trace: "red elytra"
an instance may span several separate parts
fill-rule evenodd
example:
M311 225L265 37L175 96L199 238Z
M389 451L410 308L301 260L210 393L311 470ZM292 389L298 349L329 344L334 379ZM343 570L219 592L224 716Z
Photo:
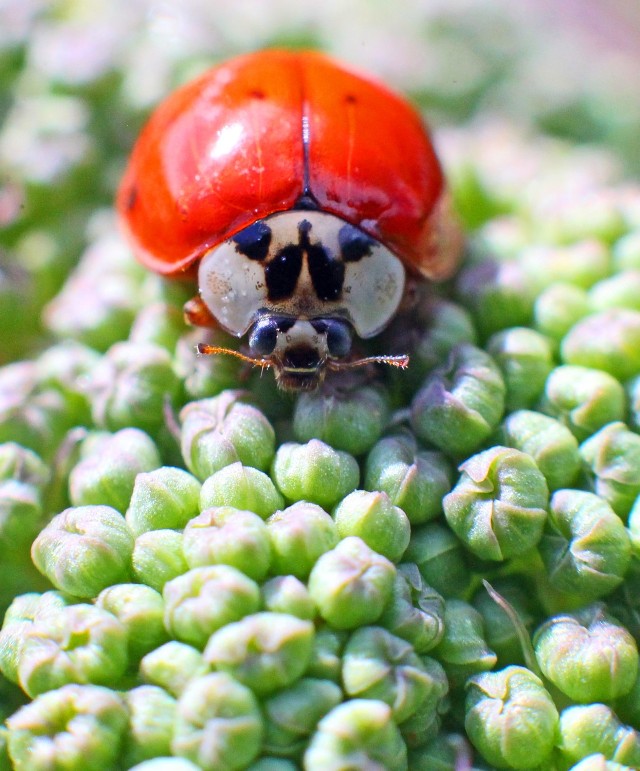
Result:
M304 117L308 122L308 185L321 209L346 219L389 247L404 263L432 279L447 277L454 269L443 250L433 252L433 211L443 192L444 183L441 167L416 109L382 85L350 72L318 52L268 50L236 58L216 67L174 92L156 109L137 142L118 194L118 209L134 241L139 258L148 268L169 276L185 271L207 250L259 218L293 208L305 187L305 154L302 127Z
M386 247L411 272L436 281L450 276L457 264L459 240L448 211L442 171L427 132L416 109L384 86L350 71L318 52L268 50L241 56L213 68L169 96L152 115L136 143L116 199L118 210L139 260L150 269L170 277L194 273L202 257L247 228L279 212L311 208L351 224ZM283 305L260 298L274 314L315 319L319 314L318 303L308 308L299 302ZM218 323L238 337L246 331L200 305L186 313L192 323ZM324 315L346 318L361 334L348 309L336 306ZM282 352L252 361L282 369ZM324 359L336 358L324 350Z

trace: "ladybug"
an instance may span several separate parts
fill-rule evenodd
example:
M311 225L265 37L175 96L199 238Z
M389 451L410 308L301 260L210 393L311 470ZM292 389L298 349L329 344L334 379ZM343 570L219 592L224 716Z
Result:
M205 345L198 346L199 353L228 353L263 367L273 367L278 385L287 390L312 390L321 383L327 370L338 370L377 361L406 367L408 356L353 357L354 338L370 338L381 332L395 315L417 279L441 280L452 275L460 253L458 231L449 210L442 171L421 117L412 106L384 86L350 71L321 53L309 51L266 50L238 57L211 69L171 94L153 113L135 145L117 196L118 213L140 262L166 277L197 277L199 294L185 305L185 320L197 326L219 327L237 338L248 335L248 353Z

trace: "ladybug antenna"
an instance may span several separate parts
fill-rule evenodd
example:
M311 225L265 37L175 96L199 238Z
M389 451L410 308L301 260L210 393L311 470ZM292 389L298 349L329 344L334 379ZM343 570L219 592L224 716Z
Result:
M209 344L199 343L196 347L198 354L205 355L225 354L232 356L249 363L254 366L258 366L264 369L273 366L272 361L268 358L256 357L252 357L235 350L222 347L207 345Z
M409 354L401 355L383 355L366 357L349 361L327 359L327 368L334 370L338 370L363 366L374 363L385 364L403 369L407 368L409 364Z

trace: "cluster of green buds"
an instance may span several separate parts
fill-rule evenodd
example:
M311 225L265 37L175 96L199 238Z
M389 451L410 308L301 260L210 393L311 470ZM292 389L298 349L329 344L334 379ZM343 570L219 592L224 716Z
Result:
M512 139L511 152L535 158L519 182L485 174L495 147L487 136L450 157L453 197L473 228L465 266L450 284L430 291L413 319L400 316L382 336L386 352L410 341L411 367L406 371L341 374L316 391L292 398L233 358L196 358L193 347L203 336L183 327L184 288L145 275L100 216L92 225L89 249L44 311L44 326L55 342L38 355L0 367L0 677L0 770L281 771L333 769L587 771L640 768L640 678L638 670L640 549L640 193L584 173L585 155L558 146ZM562 188L582 197L585 214L556 200ZM214 331L209 342L228 348L238 343Z

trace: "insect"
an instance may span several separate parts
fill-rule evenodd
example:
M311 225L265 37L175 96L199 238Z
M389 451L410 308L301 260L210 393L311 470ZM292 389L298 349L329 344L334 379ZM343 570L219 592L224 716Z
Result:
M238 57L215 67L171 94L153 113L135 145L117 197L118 213L140 262L167 277L197 277L198 293L185 307L185 319L195 326L218 327L237 337L248 336L248 353L200 344L199 353L227 353L263 367L273 367L278 384L286 390L313 390L328 372L377 362L406 367L408 356L357 357L357 340L374 337L388 325L417 279L439 280L450 276L458 261L458 232L449 210L442 171L428 134L415 108L384 86L352 72L319 52L267 50Z

